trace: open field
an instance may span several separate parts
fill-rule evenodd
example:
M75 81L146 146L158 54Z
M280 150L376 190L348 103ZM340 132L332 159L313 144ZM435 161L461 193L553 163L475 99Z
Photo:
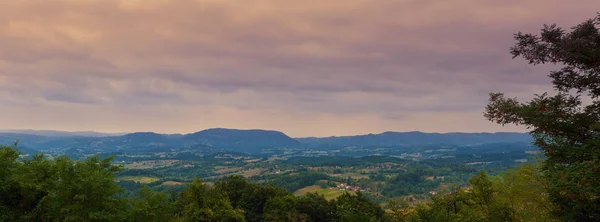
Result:
M294 196L301 196L306 194L310 192L314 192L322 189L321 186L317 185L315 185L311 186L305 187L294 192Z
M283 157L279 157L271 156L273 157L269 157L268 160L268 161L283 160L287 160L288 158Z
M116 179L120 181L124 180L127 180L142 183L148 184L149 183L155 182L159 180L160 179L155 177L139 176L121 176L123 177L119 177Z
M356 174L352 173L347 173L343 174L328 174L329 176L336 177L340 177L344 178L351 177L353 179L369 179L369 175Z
M165 185L169 186L178 185L184 184L185 183L174 181L166 181L164 182L160 185Z
M263 171L267 169L263 168L252 168L249 170L245 170L240 167L232 167L218 166L220 167L215 167L215 172L221 175L218 177L222 176L239 175L243 176L247 178L253 176L258 175Z
M244 162L249 163L254 163L258 162L262 160L262 158L258 158L256 159L252 159L244 160Z
M221 167L216 167L214 168L218 170L214 171L219 174L227 174L234 173L241 170L241 168L239 167L233 167L219 166Z
M306 194L310 192L320 194L318 195L323 195L327 200L331 200L336 198L347 192L354 194L354 192L347 191L343 191L336 189L331 188L325 189L324 189L317 185L315 185L311 186L305 187L294 192L294 196L301 196Z
M243 171L242 175L245 177L249 177L253 176L258 175L264 170L267 170L264 168L255 168L245 171Z
M126 164L124 164L124 168L127 169L149 169L170 166L180 161L178 160L147 160L143 161L137 161L132 163Z

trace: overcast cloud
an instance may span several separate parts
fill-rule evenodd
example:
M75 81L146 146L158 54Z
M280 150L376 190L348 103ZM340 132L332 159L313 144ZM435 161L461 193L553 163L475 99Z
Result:
M251 0L29 0L24 1L3 1L0 6L0 128L26 129L89 130L109 132L155 131L164 133L191 132L213 127L275 129L293 136L322 136L418 130L432 132L524 131L516 127L501 127L486 121L482 115L489 92L506 92L511 96L530 98L532 94L551 90L547 76L548 67L534 67L519 59L512 60L508 50L513 43L512 35L519 31L537 33L545 22L569 27L594 16L600 5L598 0L558 0L455 0L451 1L425 0Z

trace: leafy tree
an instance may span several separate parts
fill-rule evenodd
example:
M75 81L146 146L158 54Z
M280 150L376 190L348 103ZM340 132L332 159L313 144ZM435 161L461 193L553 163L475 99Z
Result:
M284 196L290 194L285 189L269 185L265 187L263 187L250 183L244 178L240 176L231 176L223 180L219 181L215 184L215 189L221 191L228 196L231 201L233 207L244 211L245 217L248 221L262 221L264 218L264 209L267 202L270 199L277 196Z
M336 205L334 201L327 201L324 196L313 193L306 193L308 194L299 197L298 200L298 206L297 204L298 211L309 216L308 221L331 222L336 221L339 217L337 213Z
M415 213L419 221L429 222L440 221L477 221L471 217L471 211L470 206L473 204L464 189L456 188L454 192L445 195L433 196L429 203L417 206Z
M53 176L50 189L40 202L36 214L44 220L59 221L115 221L124 219L125 200L113 197L121 191L114 181L113 173L122 169L111 164L112 158L100 159L96 156L88 158L85 162L71 160L66 157L62 157L55 160L51 170L55 173Z
M399 198L395 200L390 200L388 203L391 212L389 213L391 221L396 222L416 221L418 220L415 214L415 208L411 207L408 202L409 201L405 198Z
M144 186L136 193L138 198L132 200L131 207L129 214L130 221L135 222L148 222L157 221L155 222L169 221L173 213L174 208L174 204L169 198L168 194L163 192L156 192L152 191L149 187Z
M309 215L301 213L297 210L297 200L292 194L284 196L278 196L270 199L266 202L264 212L264 217L265 221L307 221Z
M120 192L120 188L114 183L113 173L121 169L111 164L111 158L101 159L97 157L91 157L84 161L73 161L66 157L62 157L55 160L47 160L41 154L25 160L17 160L19 154L13 147L0 147L0 202L0 221L117 221L124 220L125 204L123 199L113 197Z
M181 210L178 220L185 221L245 221L243 211L234 209L229 201L226 194L215 189L210 189L199 180L201 179L196 179L182 192L179 206Z
M246 218L250 221L260 221L264 220L265 207L270 199L287 196L291 194L287 190L281 187L271 186L273 185L268 185L263 187L258 185L255 190L248 189L249 192L245 193L244 200L242 204L243 209L247 209L246 214Z
M528 164L524 164L515 169L509 170L500 174L498 177L493 180L493 189L497 191L498 200L510 207L510 212L511 217L519 221L556 221L557 219L550 214L553 207L548 197L547 189L548 191L549 181L542 173L541 165Z
M12 147L0 146L0 217L0 221L14 221L22 216L22 214L28 209L23 209L23 204L21 204L22 197L21 196L19 181L13 176L17 174L17 165L16 161L20 154L14 149Z
M384 209L359 192L357 195L344 194L336 201L328 201L322 196L311 194L297 198L284 188L270 185L262 186L250 183L240 176L234 176L217 182L212 190L197 179L180 191L172 191L170 196L164 192L156 192L145 186L138 188L138 184L122 183L138 190L130 198L122 198L123 192L115 181L114 174L122 169L112 164L113 157L101 159L97 156L90 157L83 161L76 161L65 157L49 160L38 154L29 159L19 159L19 153L11 147L0 147L0 203L0 221L247 221L380 221L384 219ZM319 174L304 174L303 178L307 181L312 181L323 176Z
M18 193L20 197L21 207L21 211L25 213L21 218L24 219L39 220L38 207L40 201L48 195L50 191L54 190L55 185L56 171L52 169L54 162L46 159L40 154L39 154L30 159L21 160L20 164L16 165L16 174L13 175L13 178L19 181L19 189Z
M363 194L358 191L356 195L352 195L347 192L340 196L336 199L337 211L341 222L342 221L346 221L350 222L355 221L379 221L383 219L384 213L383 209L378 205Z
M469 191L468 196L471 201L471 206L474 210L473 212L476 217L481 218L481 220L494 221L512 221L513 219L510 214L509 206L497 200L497 190L494 189L492 181L490 179L484 171L480 171L479 175L472 177L469 181L472 187Z
M282 187L291 192L302 188L308 186L313 185L320 180L325 180L330 178L327 175L315 172L302 172L292 175L277 175L273 178L266 181L266 184L274 185L275 186Z
M259 187L254 184L249 183L244 177L238 175L234 175L226 178L215 183L215 189L224 192L228 197L231 203L234 208L239 209L242 205L245 197L247 193L251 193Z
M557 93L551 96L544 93L525 103L520 102L515 98L507 98L501 93L491 93L489 103L484 114L486 118L500 124L512 124L523 125L529 128L537 146L541 148L547 157L544 166L545 174L549 179L549 194L551 201L557 205L555 213L567 221L600 221L600 99L600 18L600 13L596 18L587 20L568 31L554 25L544 25L540 35L519 33L515 35L516 45L510 49L513 57L522 57L534 65L548 63L562 67L557 71L550 72L549 76Z
M511 221L515 220L511 215L510 206L503 202L499 201L498 192L493 185L493 183L485 172L481 171L480 173L469 180L470 188L466 189L457 188L452 193L433 197L430 204L417 207L416 214L420 221Z

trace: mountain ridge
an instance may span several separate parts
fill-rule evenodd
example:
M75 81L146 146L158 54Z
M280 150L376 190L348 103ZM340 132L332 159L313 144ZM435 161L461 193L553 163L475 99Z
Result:
M400 132L387 131L377 134L370 134L350 136L315 137L303 137L293 138L280 131L259 129L243 129L211 128L192 133L184 134L163 134L152 132L138 132L115 136L94 137L76 136L50 136L10 133L0 133L0 144L10 145L20 138L20 146L27 148L38 150L78 148L108 152L122 151L141 152L166 150L176 148L208 147L232 151L256 153L263 149L278 148L301 148L358 146L362 147L383 146L422 145L438 144L443 145L475 145L489 143L532 142L532 137L528 133L506 132L484 133L465 133L461 132L449 133L427 133L418 131Z
M209 128L194 132L186 133L160 133L149 131L127 132L115 133L111 133L88 130L84 131L72 131L50 130L21 129L0 129L0 133L26 134L31 135L54 137L63 136L72 136L95 137L102 137L121 136L129 134L142 133L151 133L168 136L181 136L198 133L204 131L223 129L226 130L234 130L238 131L251 130L264 131L283 132L277 130L257 129L244 129L226 128L217 127L213 128ZM413 131L384 131L379 133L357 134L350 135L330 136L289 136L292 138L299 138L303 139L308 138L320 138L343 137L348 137L370 135L376 135L390 133L413 133L436 134L529 134L526 132L511 132L507 131L495 132L435 132Z
M124 135L127 133L107 133L92 131L69 131L49 130L45 130L23 129L0 129L0 133L6 133L25 134L42 136L57 137L81 136L88 137L98 137L117 136Z
M252 152L257 152L265 148L284 148L297 146L301 143L279 131L267 130L245 130L218 128L214 128L187 134L162 134L151 132L138 132L117 136L93 137L71 136L47 136L27 134L7 133L0 133L0 144L10 145L20 138L19 145L24 147L38 150L83 148L96 150L100 150L105 152L126 151L146 151L150 150L157 151L173 148L187 148L200 146L216 148L233 151Z
M485 143L508 142L533 142L532 138L528 133L508 132L480 133L465 133L461 132L443 133L427 133L418 131L398 132L387 131L379 134L369 134L350 136L316 137L294 138L304 144L321 145L356 146L370 146L417 145L437 144L452 145L472 145Z

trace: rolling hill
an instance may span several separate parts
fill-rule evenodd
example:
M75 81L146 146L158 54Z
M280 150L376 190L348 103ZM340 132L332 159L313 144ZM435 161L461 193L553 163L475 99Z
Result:
M200 147L219 149L230 151L249 153L256 153L266 148L301 148L346 147L350 146L363 147L388 146L445 145L477 146L482 144L505 143L529 143L533 141L530 135L523 133L434 133L412 132L386 132L379 134L317 138L292 138L281 132L277 131L255 129L251 130L228 129L222 128L214 128L188 134L161 134L150 132L139 132L116 136L66 136L62 134L56 136L10 133L0 133L0 144L10 145L20 138L19 146L36 150L65 150L74 149L98 152L158 152L173 149L183 148L192 149Z
M95 150L99 152L156 152L168 149L177 148L209 147L231 151L252 153L257 152L264 148L276 148L297 147L301 144L296 140L278 131L260 130L244 130L215 128L184 135L172 135L160 134L149 132L140 132L117 136L95 137L67 136L46 136L26 134L6 133L0 133L0 144L11 145L18 139L21 146L37 150L63 150L72 149Z
M477 145L491 143L506 143L523 142L528 143L533 141L532 137L528 134L524 133L427 133L414 131L412 132L386 132L379 134L374 134L351 136L332 137L318 138L314 137L304 138L295 138L300 142L309 146L315 147L324 146L356 146L360 147L369 146L388 146L411 145Z

